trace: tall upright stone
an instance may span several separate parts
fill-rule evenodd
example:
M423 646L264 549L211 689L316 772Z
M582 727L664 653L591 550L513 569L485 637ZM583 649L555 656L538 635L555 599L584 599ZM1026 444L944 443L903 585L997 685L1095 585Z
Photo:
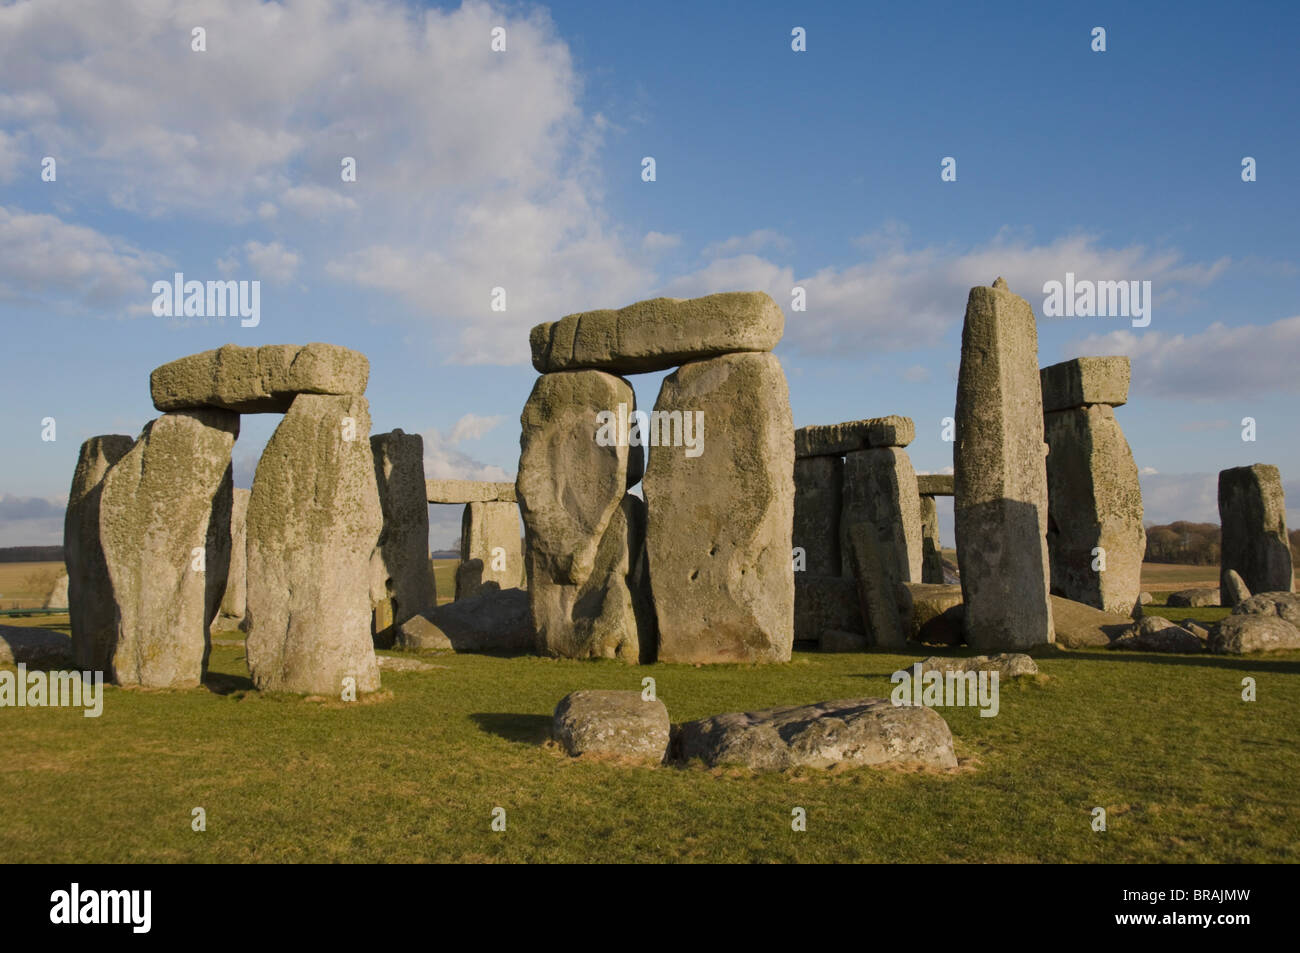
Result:
M1218 485L1218 501L1221 525L1221 574L1236 571L1251 593L1295 591L1293 561L1285 519L1285 501L1280 472L1276 466L1263 463L1221 470Z
M525 577L520 541L520 521L518 504L511 502L486 501L467 503L463 513L460 543L460 561L456 570L455 597L456 601L473 596L485 587L506 588L518 587Z
M916 475L906 451L900 447L880 447L849 452L845 455L842 510L840 519L842 575L853 576L855 567L848 543L848 528L863 521L873 527L880 545L879 553L881 568L892 584L921 581L923 557L921 515Z
M656 413L691 415L699 445L692 456L687 446L659 446L651 453L643 483L650 516L647 539L650 578L659 628L659 660L670 662L769 662L789 660L792 646L794 585L791 561L794 497L794 439L786 380L777 357L768 353L733 354L685 364L664 380L655 408Z
M384 524L369 436L370 420L366 398L355 395L299 394L265 447L255 474L247 518L248 592L246 649L250 673L257 689L338 696L351 677L358 692L375 691L381 684L371 636L369 561Z
M1046 538L1048 514L1047 485L1035 317L1027 301L1009 291L1001 277L990 287L971 288L966 310L957 393L954 458L955 534L965 609L964 624L968 643L975 649L1023 649L1055 641L1049 596L1050 570Z
M134 440L127 435L105 435L88 438L81 446L65 512L64 551L68 574L68 603L74 658L79 669L89 671L108 671L116 641L116 617L111 587L100 535L99 517L103 478L109 469L131 450Z
M241 624L246 610L247 586L246 531L247 509L250 491L246 489L234 488L233 493L231 517L231 553L227 581L220 607L220 615L231 622Z
M793 546L803 550L805 564L802 571L811 576L840 576L842 571L840 521L842 503L843 461L840 456L815 456L794 460L794 513Z
M1049 449L1047 460L1049 511L1048 539L1052 593L1111 613L1130 613L1141 590L1141 567L1145 552L1142 502L1137 465L1112 408L1126 403L1131 368L1127 356L1078 358L1041 369L1040 377L1044 406L1044 430Z
M944 571L936 501L933 495L921 495L919 499L920 507L922 561L921 582L928 584L944 584Z
M395 639L397 627L414 616L436 605L435 583L428 569L428 510L423 462L423 440L419 434L407 434L398 429L370 437L377 488L383 516L383 528L371 559L370 595L374 614L373 633L376 646L390 646Z
M116 611L116 643L112 651L111 672L115 683L156 688L196 687L205 676L210 645L210 625L217 612L228 576L231 545L232 478L231 452L239 430L239 415L222 409L167 413L148 424L131 450L109 469L103 480L98 525Z
M600 427L601 414L615 414L620 405L634 407L634 392L625 379L595 369L547 373L539 377L521 415L521 455L515 490L525 529L527 586L539 653L574 658L615 657L634 663L642 658L641 636L626 583L629 544L625 502L629 453L627 440Z

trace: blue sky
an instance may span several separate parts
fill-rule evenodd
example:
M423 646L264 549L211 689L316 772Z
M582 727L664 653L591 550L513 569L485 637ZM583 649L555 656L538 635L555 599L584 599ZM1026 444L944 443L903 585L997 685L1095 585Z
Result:
M1129 353L1135 365L1130 404L1117 411L1142 471L1148 519L1215 519L1215 473L1253 461L1279 464L1292 499L1300 500L1300 457L1291 407L1300 382L1300 257L1295 6L1284 4L629 4L169 3L0 3L0 380L0 546L61 541L61 511L80 441L96 433L137 433L151 416L148 372L159 363L223 344L337 342L368 354L373 424L425 434L429 476L512 479L518 460L518 415L536 375L527 361L527 329L539 321L651 297L761 288L788 311L782 345L796 426L899 413L916 418L915 467L934 472L952 464L939 422L952 412L966 289L1002 275L1038 312L1041 365L1084 354ZM262 323L153 317L151 284L178 271L198 281L228 277L262 282ZM1071 271L1083 278L1152 281L1152 324L1134 329L1124 317L1044 318L1042 285ZM236 482L245 486L276 417L245 417L236 455ZM436 509L434 545L456 535L459 514ZM659 376L634 378L641 404L653 404ZM808 311L790 312L792 286L807 288ZM343 155L357 158L357 182L339 180ZM489 49L492 27L506 27L506 52ZM489 310L494 286L507 288L506 312ZM1257 182L1241 181L1242 157L1257 159ZM57 181L41 181L42 157L57 159ZM806 29L807 52L791 51L791 28ZM940 161L956 158L957 181L940 181ZM1240 420L1257 419L1257 441L1242 442ZM642 157L656 158L656 182L641 181ZM193 27L206 29L207 51L191 50ZM43 418L56 418L57 440L41 441ZM1106 28L1106 52L1090 49L1095 26Z

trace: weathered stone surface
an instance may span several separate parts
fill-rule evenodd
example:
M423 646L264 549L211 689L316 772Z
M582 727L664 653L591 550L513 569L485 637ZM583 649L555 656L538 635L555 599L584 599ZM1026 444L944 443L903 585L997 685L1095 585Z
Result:
M56 577L51 589L44 599L42 607L47 609L58 608L63 609L69 607L68 593L69 587L69 578L66 570L61 570Z
M898 448L879 448L848 453L845 457L842 506L840 520L842 564L841 575L852 575L853 569L848 551L848 526L864 521L872 526L879 544L880 560L891 590L896 583L921 581L923 556L920 499L916 491L916 477L906 451Z
M768 352L781 340L784 324L784 313L767 294L760 292L731 292L690 299L657 298L636 303L618 310L600 310L570 315L557 322L542 323L530 331L533 366L541 373L586 368L607 370L619 373L638 373L665 370L687 362L708 359L735 352Z
M1256 594L1239 603L1233 610L1233 615L1273 615L1279 617L1293 625L1300 627L1300 595L1288 592L1267 592Z
M847 453L873 448L906 447L915 439L915 428L912 418L892 415L886 417L865 419L830 425L812 425L795 430L795 454L798 459L820 456L841 456Z
M1043 409L1047 413L1094 405L1120 406L1127 402L1131 371L1129 358L1125 356L1080 357L1043 368L1040 373Z
M135 440L125 435L93 436L82 444L71 485L65 514L64 549L69 581L68 600L71 634L76 663L80 670L108 671L116 641L116 614L99 529L99 513L103 478L108 469L130 451Z
M1110 648L1154 652L1193 653L1204 651L1206 643L1194 633L1166 619L1156 616L1146 616L1134 624L1129 629L1111 644Z
M466 505L463 513L459 563L456 573L455 599L459 600L474 595L484 587L515 588L525 581L525 571L520 542L520 520L518 504L511 502L474 502Z
M370 438L376 482L384 524L370 562L370 596L373 613L372 634L375 644L382 647L392 646L396 634L395 626L436 604L435 582L428 570L428 509L423 464L424 451L422 436L397 430ZM514 563L516 583L523 571L517 555ZM513 536L518 541L517 518ZM512 512L516 509L512 504L497 504L508 506Z
M864 635L865 631L857 586L855 579L838 576L814 576L803 573L795 573L794 641L818 641L825 630L834 629Z
M1221 566L1223 571L1236 570L1251 592L1295 591L1292 556L1286 526L1284 494L1279 469L1273 465L1257 464L1223 470L1219 473L1218 498L1221 527Z
M1091 606L1052 595L1051 600L1056 644L1071 649L1108 646L1132 627L1132 619L1125 615L1104 612Z
M863 698L821 702L812 705L779 707L753 712L724 714L681 725L676 748L683 762L698 758L710 766L739 764L757 771L779 771L797 767L865 766L896 764L943 768L957 767L951 733L944 719L934 710L918 706L895 706L887 699Z
M1191 588L1169 593L1166 599L1166 605L1170 607L1216 607L1220 605L1220 594L1218 589L1210 588Z
M804 550L804 572L812 575L837 576L842 573L842 563L839 525L842 502L843 462L839 457L822 456L794 460L794 503L793 546Z
M671 729L668 712L662 700L644 700L640 691L580 690L567 695L557 706L553 715L552 735L571 756L605 757L659 764L667 758Z
M857 584L866 634L872 647L891 648L903 648L906 640L896 592L899 583L892 577L886 565L887 554L872 525L865 522L857 522L849 526L847 546L852 558L853 576Z
M1300 649L1300 629L1280 617L1260 614L1233 614L1220 621L1211 633L1209 647L1212 652L1234 654Z
M1143 525L1143 507L1136 463L1111 407L1102 404L1045 414L1045 435L1050 451L1047 458L1049 513L1048 536L1052 593L1111 612L1130 612L1140 590L1146 537ZM1105 551L1104 569L1094 569L1094 563L1100 567L1098 549Z
M1038 674L1039 670L1037 665L1031 657L1022 653L1000 653L993 655L983 655L968 657L931 656L920 663L922 673L930 671L967 673L968 672L998 672L1000 679L1005 679Z
M968 300L963 334L956 407L955 478L955 529L968 643L978 649L1022 649L1053 642L1048 551L1046 541L1048 508L1035 318L1028 302L1008 291L1001 278L992 288L972 287Z
M138 442L104 475L99 510L99 530L117 618L115 645L111 654L111 679L119 684L161 688L197 687L206 674L211 622L216 615L227 580L231 550L230 517L232 506L231 452L240 427L237 414L219 410L199 410L165 414L146 425Z
M204 408L217 408L244 413L286 413L297 394L364 394L370 365L362 353L336 345L313 343L305 346L283 345L244 347L232 344L178 359L155 369L151 375L151 392L155 407L162 411Z
M597 442L597 414L614 410L621 403L634 406L632 387L623 379L600 371L587 370L545 374L539 377L521 415L521 456L516 484L518 501L525 528L529 589L534 590L534 580L580 586L590 576L604 531L625 494L628 447L619 440L606 447Z
M953 496L955 477L951 474L917 474L917 481L918 493L923 496Z
M0 624L0 665L16 665L21 663L31 668L43 668L62 665L73 659L73 644L70 638L57 631L35 627L20 627Z
M865 652L870 648L870 643L866 635L859 632L852 632L835 629L826 629L821 634L819 647L822 652L840 653Z
M398 628L397 644L408 651L452 651L456 652L511 655L530 654L534 651L535 633L531 620L528 592L517 588L483 589L476 595L429 610L408 620Z
M417 672L430 671L447 667L424 662L418 659L394 656L377 655L376 660L380 669L386 671Z
M1154 596L1149 592L1143 591L1139 593L1137 604L1144 606L1154 603Z
M592 571L584 582L576 586L554 581L535 567L529 579L533 623L537 636L536 648L539 654L570 658L616 658L631 663L655 661L654 618L644 566L645 501L628 493L612 516L601 539Z
M793 634L794 574L791 570L794 484L793 430L786 381L778 360L771 354L734 354L684 365L664 380L655 410L699 412L708 425L701 453L691 458L679 447L660 447L652 451L643 485L650 512L647 543L650 579L659 625L659 661L676 662L789 661Z
M424 482L427 503L444 504L466 504L474 502L516 502L516 485L512 483L442 479L428 479Z
M1223 606L1234 608L1241 603L1251 598L1251 593L1239 574L1234 570L1221 570L1221 583L1220 590Z
M939 536L937 505L933 496L920 496L920 509L922 566L920 582L932 584L943 584L945 580L941 542Z
M237 627L241 624L246 612L247 582L246 537L246 518L250 490L233 488L230 522L231 552L225 589L220 605L220 615Z
M960 645L964 638L962 623L964 615L961 585L939 584L903 583L896 588L897 601L904 631L910 641L932 644Z
M344 690L344 678L352 678L357 692L376 691L380 682L371 633L369 562L384 523L369 436L370 420L367 401L363 397L304 394L297 397L269 441L257 466L247 513L248 562L247 655L251 677L258 690L337 696Z

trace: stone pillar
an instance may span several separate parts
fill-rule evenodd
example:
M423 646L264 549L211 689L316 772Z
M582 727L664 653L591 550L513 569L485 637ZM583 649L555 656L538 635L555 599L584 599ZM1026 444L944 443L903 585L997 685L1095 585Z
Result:
M111 585L100 536L99 517L103 478L109 469L131 450L134 440L126 435L93 436L82 444L70 489L65 517L64 542L65 561L68 569L68 605L74 657L78 668L85 671L108 671L116 642L116 617Z
M247 508L250 491L246 489L234 488L230 521L231 531L231 553L225 590L220 606L220 616L238 625L242 624L246 609L247 582L246 539L246 522Z
M701 663L789 661L793 637L794 583L791 562L794 498L794 440L786 380L777 357L767 353L738 353L687 363L665 379L654 412L693 421L697 445L656 446L649 459L643 484L649 511L647 542L650 579L658 621L660 661Z
M892 584L920 581L922 572L922 544L921 517L916 475L905 450L900 447L882 447L848 452L845 457L842 513L840 522L842 538L841 549L844 556L843 575L853 575L854 567L847 543L848 528L863 521L873 527L880 545L879 554L881 568Z
M246 650L250 672L257 689L339 697L351 677L358 693L378 690L380 681L371 634L369 563L384 522L369 439L370 420L367 401L362 396L299 394L268 443L257 466L247 516L248 593Z
M1052 593L1115 614L1131 613L1141 589L1141 567L1145 552L1142 502L1136 463L1112 408L1126 403L1130 376L1128 357L1079 358L1042 369L1040 376L1044 413L1045 437L1049 447L1047 466L1049 506L1048 538Z
M423 463L423 440L419 434L407 434L398 428L390 433L374 435L370 440L377 486L383 517L383 528L370 562L370 596L374 614L372 628L375 644L381 647L392 646L398 626L415 615L436 606L435 584L428 568L428 508Z
M1285 502L1280 473L1276 466L1263 464L1225 469L1219 473L1218 500L1221 523L1221 574L1236 571L1251 593L1295 591L1293 565L1285 517Z
M514 588L520 586L524 573L520 542L520 521L518 504L510 502L486 501L467 503L463 514L460 547L460 562L457 568L455 595L457 601L475 595L483 588Z
M626 577L636 557L625 495L630 449L624 435L600 427L601 414L617 414L619 406L635 407L632 386L623 378L594 369L546 373L539 377L521 415L521 456L515 491L525 527L527 586L539 653L572 658L618 658L633 664L653 655L653 637L639 628Z
M936 499L931 495L919 496L920 506L922 549L922 563L921 582L928 584L940 584L944 583L943 564L939 531Z
M840 456L813 456L794 460L794 515L793 546L804 550L804 572L809 576L840 576L842 564L840 546L840 514L842 502L843 460Z
M232 477L231 452L239 430L239 414L221 410L196 410L168 413L147 424L135 446L104 475L98 523L118 620L110 673L115 683L157 688L183 688L198 686L206 674L210 642L210 624L217 612L227 581L231 546Z
M1048 510L1042 403L1037 361L1036 319L1027 301L1011 293L1000 277L991 288L972 287L967 303L956 401L955 484L955 532L965 609L964 624L968 643L979 651L1025 649L1055 641L1049 595L1050 571L1046 538Z

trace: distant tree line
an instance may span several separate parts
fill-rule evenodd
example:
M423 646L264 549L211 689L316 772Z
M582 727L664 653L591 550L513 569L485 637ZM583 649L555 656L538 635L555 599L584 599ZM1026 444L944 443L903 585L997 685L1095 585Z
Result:
M32 546L0 547L0 563L64 561L64 551L62 545L56 546Z
M1177 521L1166 525L1151 525L1146 528L1146 546L1145 561L1152 562L1203 565L1218 565L1221 557L1221 531L1219 524ZM1300 552L1300 529L1289 532L1289 539L1293 552Z

